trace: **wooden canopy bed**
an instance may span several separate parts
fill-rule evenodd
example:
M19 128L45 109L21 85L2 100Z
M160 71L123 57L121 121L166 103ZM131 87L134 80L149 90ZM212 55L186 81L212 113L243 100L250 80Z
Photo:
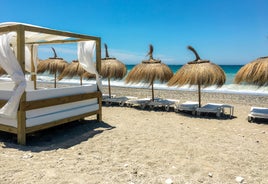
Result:
M19 99L17 112L15 117L10 117L0 116L0 130L3 131L17 134L17 142L20 144L26 144L26 134L62 124L72 121L82 119L88 116L95 115L98 121L102 121L102 97L100 87L96 84L92 84L81 86L73 86L60 88L38 89L36 91L36 77L33 66L32 69L32 81L26 81L26 87ZM58 44L94 41L96 46L94 51L96 62L96 66L95 70L99 73L101 66L101 38L90 36L55 30L26 24L17 23L11 24L0 25L0 36L12 32L16 34L15 42L16 46L16 57L23 72L25 75L25 49L26 45L37 44ZM11 97L13 92L14 82L0 82L0 107L3 107ZM42 36L35 39L34 35ZM43 39L47 37L51 38L49 40Z

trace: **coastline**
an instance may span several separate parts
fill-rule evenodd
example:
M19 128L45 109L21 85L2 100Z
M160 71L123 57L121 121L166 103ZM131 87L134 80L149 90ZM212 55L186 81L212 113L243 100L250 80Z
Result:
M202 90L201 88L201 104L210 103L228 103L231 105L242 105L253 106L268 107L268 94L260 93L252 94L254 93L236 93L220 91L218 92ZM158 89L154 89L155 97L163 98L176 99L180 100L180 102L191 101L198 101L198 95L196 90L190 90L188 89L184 90L175 89L170 90L166 89ZM119 86L111 86L111 94L119 96L134 96L140 98L152 97L151 87L139 87L131 86L133 87L125 86L127 87ZM42 87L53 88L53 82L38 82L36 87ZM59 82L56 87L63 87L73 85L80 85L77 83L67 83ZM103 84L102 88L104 94L108 94L108 86Z

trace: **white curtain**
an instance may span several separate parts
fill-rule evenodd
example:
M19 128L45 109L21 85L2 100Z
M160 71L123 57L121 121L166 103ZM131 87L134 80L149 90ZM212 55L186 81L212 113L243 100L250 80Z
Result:
M23 71L22 71L18 61L15 56L10 46L10 41L11 37L16 33L10 33L6 34L0 35L0 64L3 69L10 75L12 80L14 81L15 85L11 96L7 103L0 109L0 116L2 116L10 118L16 118L17 116L17 112L21 96L23 93L26 87L26 82Z
M93 59L95 51L96 42L94 41L83 41L78 43L78 60L83 68L88 72L96 75L96 79L98 87L99 87L100 91L102 91L102 86L100 77L96 69Z
M26 45L25 48L25 69L27 72L31 72L31 49L30 51L31 45Z

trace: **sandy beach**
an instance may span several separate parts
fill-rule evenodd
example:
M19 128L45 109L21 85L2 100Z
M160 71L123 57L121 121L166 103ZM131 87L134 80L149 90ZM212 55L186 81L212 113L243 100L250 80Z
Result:
M268 137L268 123L247 123L247 116L251 106L261 106L268 107L268 96L262 96L214 93L202 93L202 103L213 102L230 104L234 106L234 117L230 119L203 116L197 117L182 113L168 112L161 110L142 110L135 108L112 106L103 106L103 122L96 122L92 116L83 121L71 123L31 134L27 138L27 146L16 145L16 136L0 131L0 184L7 184L65 183L76 184L93 184L97 183L104 184L116 183L133 184L164 184L168 183L179 184L191 183L220 184L242 183L255 184L268 184ZM197 92L155 90L155 97L178 99L182 102L189 100L197 101ZM143 89L112 87L112 93L121 96L131 96L144 97L151 96L151 89ZM103 93L107 93L106 86Z

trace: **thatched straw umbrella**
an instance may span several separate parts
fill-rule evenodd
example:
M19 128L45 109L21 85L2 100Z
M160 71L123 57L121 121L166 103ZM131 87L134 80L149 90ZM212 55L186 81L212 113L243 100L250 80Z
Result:
M101 59L101 70L100 74L101 74L103 78L107 78L108 80L109 98L111 98L111 94L110 79L112 78L116 80L121 79L126 75L127 71L125 64L124 64L120 61L115 58L110 58L108 53L108 49L106 44L104 44L106 53L106 57Z
M96 75L88 72L85 72L82 77L83 78L87 79L91 79L96 78Z
M235 83L239 83L237 84L244 82L260 86L268 85L268 56L266 57L261 57L247 64L240 69L237 73L235 77Z
M201 87L204 88L213 85L217 85L215 86L220 87L225 83L226 77L224 71L217 65L213 63L212 63L208 60L201 60L195 49L188 45L188 49L192 51L195 54L196 58L194 61L189 62L177 71L168 83L168 86L180 86L187 85L187 84L191 86L194 85L198 85L199 107L201 107Z
M81 65L78 61L79 60L74 60L67 66L66 66L62 73L58 76L58 80L61 80L66 77L67 78L73 78L75 76L79 76L80 78L80 85L82 85L82 81L83 77L86 78L93 78L96 76L93 74L89 74L85 76L86 73L88 73Z
M43 73L47 71L50 73L48 74L54 74L54 88L56 88L56 84L57 74L62 72L68 64L63 58L58 58L56 52L54 48L52 48L52 49L54 53L54 57L51 57L45 60L39 62L38 66L37 67L37 73Z
M153 47L154 46L150 45L148 54L149 56L149 60L143 61L139 64L137 65L131 70L126 78L126 83L138 83L142 82L147 83L152 87L152 99L154 102L154 81L159 81L162 83L167 82L173 75L173 73L171 69L165 64L160 61L153 58Z

